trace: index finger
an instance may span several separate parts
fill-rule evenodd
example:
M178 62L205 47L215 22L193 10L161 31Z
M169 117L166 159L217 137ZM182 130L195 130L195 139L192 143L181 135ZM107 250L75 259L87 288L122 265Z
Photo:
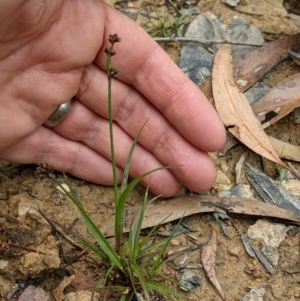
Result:
M133 21L121 13L106 5L106 21L104 41L108 39L109 34L116 33L121 37L122 43L116 45L117 55L113 57L113 67L117 69L121 75L121 80L132 86L147 98L186 139L195 146L205 151L215 151L219 149L223 146L225 139L225 133L223 125L218 115L201 91L184 74L157 43L141 28ZM103 50L109 43L104 43L103 47L100 51L95 61L101 69L105 69L106 63L106 56Z

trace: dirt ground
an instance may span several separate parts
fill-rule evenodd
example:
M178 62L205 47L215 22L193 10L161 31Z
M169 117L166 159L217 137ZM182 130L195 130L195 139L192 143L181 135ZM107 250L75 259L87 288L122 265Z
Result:
M32 209L32 205L39 205L49 217L68 228L80 215L70 200L55 188L50 179L38 180L34 172L36 166L23 166L0 161L0 243L6 238L11 244L22 246L23 249L0 249L0 301L4 300L18 280L22 279L47 291L51 291L60 284L64 276L76 275L76 279L64 290L64 294L74 291L91 289L99 272L99 263L92 255L85 255L76 262L71 261L78 253L67 241L52 234L51 228L41 215ZM240 237L231 223L227 223L230 238L225 237L220 228L211 214L199 214L184 218L184 221L195 229L191 237L186 234L179 235L173 242L173 247L207 243L211 235L211 223L217 231L218 239L216 267L217 275L228 300L241 300L252 287L266 287L265 297L252 300L300 300L300 235L299 228L288 233L279 247L279 261L274 275L270 275L257 259L250 258L242 245ZM242 0L237 7L231 7L219 0L177 1L160 0L156 1L138 0L140 1L114 1L109 3L121 10L133 13L137 22L144 27L150 27L149 16L140 13L141 7L147 8L153 16L162 10L172 18L175 8L195 6L202 12L211 11L218 15L224 24L228 24L234 16L239 16L258 27L267 42L292 34L298 33L300 28L300 16L288 13L279 0ZM70 176L67 181L77 192L86 210L99 227L111 221L114 213L113 190L109 187L105 187L85 182ZM267 129L268 134L296 145L300 144L300 125L295 123L293 113ZM227 176L231 187L235 186L235 166L242 153L248 150L239 144L222 157L212 154L217 169ZM300 68L292 59L288 58L278 65L264 77L264 82L272 87L287 77L300 72ZM193 290L203 301L221 300L221 298L206 276L202 268L193 271L200 279L201 285ZM242 232L246 235L250 226L256 223L258 219L250 216L232 215L232 219ZM180 43L170 43L162 45L168 54L177 62L180 50ZM127 205L132 206L140 203L145 189L139 186L132 194ZM183 256L169 262L163 268L166 274L175 277L180 275L174 271ZM72 229L83 237L91 238L80 218ZM188 253L187 265L200 263L200 250ZM262 162L259 156L249 151L248 160L262 169ZM267 162L267 174L276 179L275 164ZM284 1L286 7L297 10L297 1ZM30 248L49 254L45 255L28 252L24 248ZM57 172L57 178L66 183L65 177ZM13 296L11 300L18 300L20 291ZM182 188L182 194L191 193ZM190 23L195 16L190 16L188 20ZM169 228L170 224L166 224L163 229ZM211 193L220 192L214 188ZM55 300L51 294L50 301ZM300 170L296 162L294 166ZM269 221L280 222L274 219ZM247 183L244 176L243 181Z

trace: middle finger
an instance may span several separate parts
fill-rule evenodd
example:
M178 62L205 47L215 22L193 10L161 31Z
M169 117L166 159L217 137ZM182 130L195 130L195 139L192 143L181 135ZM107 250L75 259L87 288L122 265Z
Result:
M116 122L131 138L135 137L138 132L147 119L148 121L139 138L139 142L145 149L151 153L164 165L182 165L171 170L178 180L183 183L190 189L196 191L202 191L210 188L215 179L215 169L213 164L206 152L201 151L184 139L180 134L151 103L134 89L121 81L117 81L113 80L112 89L113 118ZM108 114L108 110L107 99L108 95L107 88L107 76L105 72L93 64L86 67L78 94L78 99L99 115L107 118Z

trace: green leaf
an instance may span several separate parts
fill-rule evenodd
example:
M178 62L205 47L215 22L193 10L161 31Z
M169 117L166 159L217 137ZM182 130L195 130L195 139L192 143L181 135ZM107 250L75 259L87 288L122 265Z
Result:
M174 236L178 227L182 220L182 217L177 224L169 238L166 240L165 244L162 249L161 249L157 259L155 262L152 266L149 272L149 275L156 272L156 271L163 262L163 256L166 250L170 243L170 242Z
M100 249L99 248L99 247L91 243L89 243L84 241L79 243L83 245L86 247L91 251L98 257L105 262L106 261L108 260L108 256Z
M148 186L145 193L141 209L136 215L133 220L132 225L130 229L131 234L132 232L131 239L131 246L132 246L130 250L130 260L136 262L136 259L140 250L139 246L140 234L144 217L145 211L147 206L148 190L149 186Z
M138 141L140 135L143 129L148 121L148 118L137 134L132 144L126 160L123 176L123 178L120 191L120 195L121 195L128 185L128 178L130 167L131 160L133 152Z
M151 301L148 284L147 280L144 275L145 275L145 273L136 263L132 262L130 262L130 266L132 269L132 270L136 276L139 280L139 282L142 287L144 294L145 300L147 301Z
M140 243L140 255L145 252L150 251L152 249L156 248L158 244L162 244L164 243L158 242L157 242L148 246L146 246L150 239L152 235L163 222L171 216L171 214L170 214L154 227L151 230L147 235Z
M78 198L74 195L68 192L61 184L56 178L53 179L67 195L73 202L77 207L79 209L80 213L92 235L95 239L105 255L109 258L111 262L115 265L122 271L123 269L120 260L118 256L110 244L102 233L92 220L88 214L85 211L81 203Z
M136 178L127 186L119 197L118 203L116 207L115 224L114 232L115 232L116 249L118 254L119 254L120 247L122 243L123 230L124 222L125 207L126 201L129 195L137 184L144 178L153 172L169 168L171 167L169 166L165 167L161 167L145 173L141 175Z

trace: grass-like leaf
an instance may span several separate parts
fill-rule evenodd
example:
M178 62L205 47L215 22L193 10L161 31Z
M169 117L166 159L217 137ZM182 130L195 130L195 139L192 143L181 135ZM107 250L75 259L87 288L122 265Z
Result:
M110 259L110 261L122 271L123 269L119 257L113 248L102 233L89 216L84 209L84 208L79 200L76 195L72 194L66 190L60 182L54 178L53 180L54 180L73 202L77 207L79 209L80 213L86 224L90 232L95 239L105 255Z
M150 295L149 288L147 280L145 276L145 272L140 268L140 266L133 262L131 262L130 265L132 269L132 270L137 277L139 281L139 282L142 287L144 295L146 301L151 301Z
M163 256L167 248L170 244L171 241L175 234L178 227L181 222L182 218L181 218L177 224L169 238L167 238L165 245L162 247L157 258L157 259L152 266L149 272L149 275L154 274L155 274L157 269L160 267L163 262Z
M126 201L129 195L132 191L139 183L142 179L154 172L165 169L170 168L169 166L165 167L161 167L145 173L141 175L136 178L127 186L119 197L118 203L116 207L115 223L114 234L115 232L116 250L117 254L119 254L120 249L122 242L124 219L125 207Z
M123 231L126 199L139 182L147 176L156 171L176 167L172 166L162 167L145 173L141 175L128 184L128 180L132 156L140 135L147 121L144 124L137 134L132 144L125 163L124 172L121 186L119 191L117 185L113 130L112 105L111 92L112 78L116 78L119 76L117 70L111 67L111 58L116 52L113 47L115 43L120 42L120 38L115 34L108 36L111 46L104 49L107 55L106 68L108 76L108 108L111 158L113 173L115 212L114 230L115 248L108 241L100 230L93 221L85 210L82 204L75 194L69 192L63 187L59 181L53 178L54 181L61 189L73 202L77 207L91 234L97 242L95 244L85 239L81 243L102 260L104 267L92 292L92 300L96 291L104 290L109 291L119 292L119 301L129 301L133 300L144 301L151 301L150 290L153 290L171 299L176 298L185 301L190 299L178 293L165 285L153 280L154 279L164 279L178 286L177 282L158 273L158 269L164 261L164 254L174 235L181 220L179 222L169 238L166 238L154 243L151 242L151 237L164 220L151 230L146 237L141 239L140 234L147 206L153 202L157 197L153 198L148 203L148 186L146 190L141 208L131 223L129 234L129 239L123 243ZM175 28L179 27L184 17L173 24Z
M120 190L120 196L126 188L128 184L128 180L130 167L131 159L135 148L141 133L146 124L148 120L146 120L146 121L141 128L135 137L135 138L132 144L129 152L127 158L124 169L122 182Z

